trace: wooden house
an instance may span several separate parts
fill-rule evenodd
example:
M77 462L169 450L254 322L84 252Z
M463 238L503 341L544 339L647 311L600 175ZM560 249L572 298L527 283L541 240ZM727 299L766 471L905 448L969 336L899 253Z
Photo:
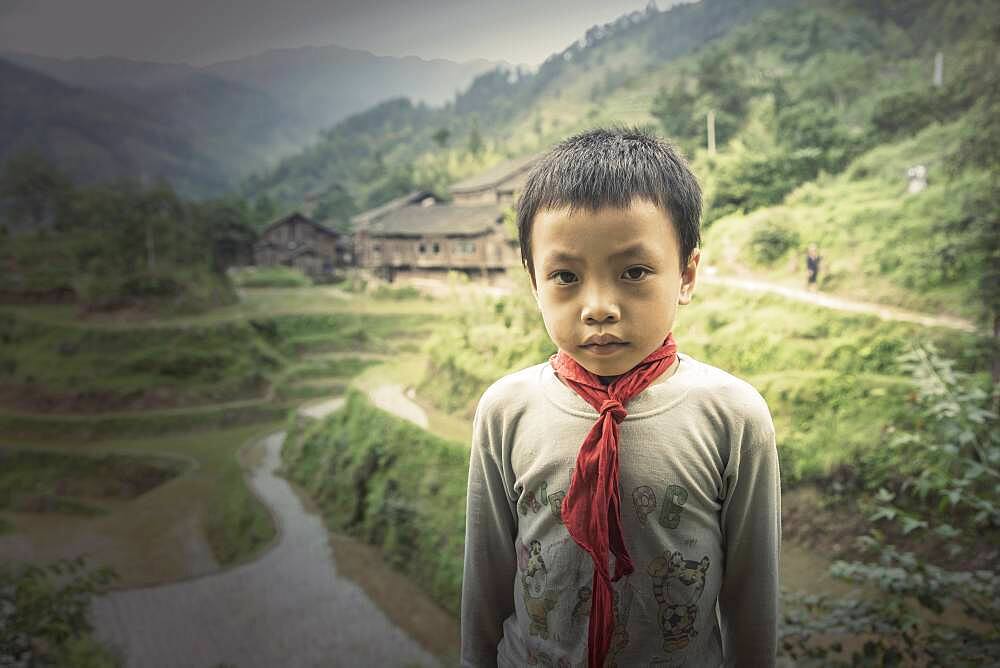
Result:
M474 177L455 184L449 189L452 201L448 203L440 202L429 193L415 192L353 218L358 265L390 280L404 276L442 276L450 270L489 280L506 274L510 266L518 264L517 240L512 239L503 222L504 210L513 205L538 155L502 163Z
M505 271L512 260L510 243L503 222L502 212L494 205L484 205L460 207L434 203L399 208L372 222L356 235L359 241L359 265L391 281L401 274L409 276L442 276L449 271L459 271L471 276L488 277Z
M539 158L539 154L526 157L504 161L481 173L458 182L448 188L455 206L486 204L494 204L504 207L513 205L526 182L528 174Z
M276 266L280 265L297 268L314 278L332 274L337 270L353 264L353 245L351 237L324 226L296 211L269 224L262 232L254 248L254 263L259 266Z

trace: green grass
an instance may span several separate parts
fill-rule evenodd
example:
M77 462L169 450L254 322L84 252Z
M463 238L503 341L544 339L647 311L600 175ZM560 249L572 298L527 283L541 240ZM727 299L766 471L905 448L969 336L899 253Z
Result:
M284 288L291 287L304 287L313 285L311 279L299 270L289 267L280 266L264 267L247 267L230 269L228 273L236 287L245 288L270 287Z
M195 419L203 416L200 406L224 404L219 412L240 409L248 416L253 401L265 403L270 390L297 378L353 375L372 362L365 360L294 360L302 354L327 351L387 353L416 346L433 318L427 316L440 306L435 303L419 302L425 309L401 313L380 309L370 312L359 302L356 310L286 313L238 319L205 320L200 324L169 324L107 327L68 323L49 318L53 311L45 309L41 318L32 317L30 309L14 309L0 323L0 337L5 344L0 352L0 370L8 387L7 412L30 414L102 415L90 421L124 424L143 411L157 411L151 415L169 418L168 409L190 409ZM0 415L0 423L12 424L17 415ZM322 297L307 287L300 291L316 300ZM39 423L28 415L20 426ZM84 426L84 419L69 422ZM62 416L54 419L66 424Z
M155 411L138 411L92 415L39 414L0 412L0 432L8 439L27 440L38 443L58 441L70 438L86 442L118 438L156 437L173 433L208 431L236 426L281 421L295 405L292 401L252 400L222 405L211 405L192 408Z
M467 446L443 439L371 406L362 393L349 392L345 407L319 422L299 421L292 424L283 452L284 473L311 494L329 527L380 546L389 564L419 580L431 597L455 615L458 611L463 555L467 461Z
M113 559L127 571L125 585L151 584L188 575L179 544L163 544L172 535L186 535L193 517L221 565L244 561L275 537L269 514L249 493L236 452L250 439L277 429L302 399L341 394L352 377L383 361L378 356L352 356L360 348L384 354L413 347L442 305L422 300L399 303L382 301L372 308L363 300L327 300L328 292L314 288L260 290L260 299L244 312L229 308L191 318L134 323L93 320L71 322L71 310L49 307L8 309L0 329L5 344L0 359L10 379L52 394L76 392L101 409L102 399L155 389L161 396L170 389L190 405L152 410L98 410L97 414L0 409L0 446L69 450L65 458L76 466L93 454L132 453L148 457L158 453L192 459L193 469L132 501L116 500L105 508L84 497L74 509L66 505L71 501L38 489L36 507L65 511L104 510L99 531L109 533L107 544L119 546ZM1 519L3 530L39 536L41 553L59 549L52 527L21 513ZM57 462L32 467L36 483L64 478L65 466ZM226 401L247 378L264 380L250 397ZM298 353L322 346L302 345L302 341L321 341L344 353L303 357ZM66 516L59 520L58 533L89 532L82 522Z
M927 312L975 318L981 310L974 300L979 273L972 267L964 267L962 256L952 258L947 251L951 241L934 227L941 221L962 216L959 209L963 195L988 186L986 176L973 171L951 181L948 158L956 145L965 121L957 121L946 125L932 124L913 137L877 147L855 160L844 172L836 176L823 176L794 190L780 205L759 209L745 215L734 214L716 221L704 232L704 262L731 274L747 267L771 280L802 287L805 283L804 256L808 243L818 243L822 257L820 286L823 291L856 299ZM778 229L799 239L791 249L769 262L762 261L754 254L752 242L755 234L766 229ZM906 170L919 163L929 168L929 187L922 193L908 196Z
M0 334L5 344L0 352L0 365L7 384L24 387L24 394L41 396L37 403L100 405L105 410L138 406L155 407L193 405L262 395L272 375L285 363L275 349L258 334L251 322L231 322L209 327L162 327L154 333L142 328L101 329L42 322L10 314L0 321Z

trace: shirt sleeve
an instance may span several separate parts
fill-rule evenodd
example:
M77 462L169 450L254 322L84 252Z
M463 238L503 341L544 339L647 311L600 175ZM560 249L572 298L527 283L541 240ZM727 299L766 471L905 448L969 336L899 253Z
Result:
M503 456L503 426L501 416L489 408L490 403L485 395L477 409L474 421L468 485L463 581L461 603L461 667L497 666L497 645L502 637L503 622L514 612L514 580L516 572L515 538L517 530L516 501L512 501L513 473L509 466L509 456Z
M726 472L727 493L722 509L722 526L725 543L725 568L719 602L725 661L725 666L775 666L779 604L779 569L781 534L780 476L773 423L764 401L757 395L763 411L753 410L745 420L742 441Z

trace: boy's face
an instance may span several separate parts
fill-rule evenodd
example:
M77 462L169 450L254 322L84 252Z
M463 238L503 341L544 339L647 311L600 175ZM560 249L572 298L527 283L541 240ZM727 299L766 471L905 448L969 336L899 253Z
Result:
M648 201L636 199L629 209L606 208L593 212L583 209L570 214L568 209L538 211L533 222L531 246L535 277L534 291L547 331L555 344L590 372L600 376L615 376L625 373L659 347L673 326L678 305L690 303L700 254L696 248L682 273L677 233L668 215Z

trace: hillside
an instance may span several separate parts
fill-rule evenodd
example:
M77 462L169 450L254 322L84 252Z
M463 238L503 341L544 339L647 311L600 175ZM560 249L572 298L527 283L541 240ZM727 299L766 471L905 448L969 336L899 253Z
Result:
M711 0L675 7L667 12L635 12L593 29L567 49L548 58L534 74L499 67L479 76L448 105L429 109L405 99L394 99L351 117L322 134L320 141L272 169L245 181L243 192L252 197L267 197L282 206L297 206L305 195L338 184L352 194L349 202L330 203L331 215L342 219L406 192L415 184L442 192L447 184L506 158L531 153L597 118L593 109L619 105L617 93L627 78L691 51L752 18L765 8L788 4L786 0L755 0L751 2ZM597 93L599 100L590 100L594 80L603 86ZM621 120L640 120L624 115Z
M244 193L284 207L299 206L305 194L337 184L349 193L323 205L320 217L341 219L418 187L444 192L447 184L505 158L532 153L571 133L597 124L628 123L655 127L686 150L706 189L706 253L728 270L749 269L796 281L792 265L810 240L824 244L830 264L824 289L926 309L974 317L984 315L981 281L990 258L988 211L990 199L989 150L980 150L980 161L960 158L975 146L970 133L997 125L988 107L996 96L995 45L1000 18L994 4L970 0L955 3L751 2L705 0L659 12L633 13L605 26L595 26L580 41L548 59L534 75L498 69L481 76L449 106L432 110L401 100L380 105L325 132L319 143L245 183ZM907 169L919 163L930 168L931 187L919 197L905 199ZM715 110L718 154L706 151L705 115ZM933 62L939 50L946 62L942 86L932 84Z

